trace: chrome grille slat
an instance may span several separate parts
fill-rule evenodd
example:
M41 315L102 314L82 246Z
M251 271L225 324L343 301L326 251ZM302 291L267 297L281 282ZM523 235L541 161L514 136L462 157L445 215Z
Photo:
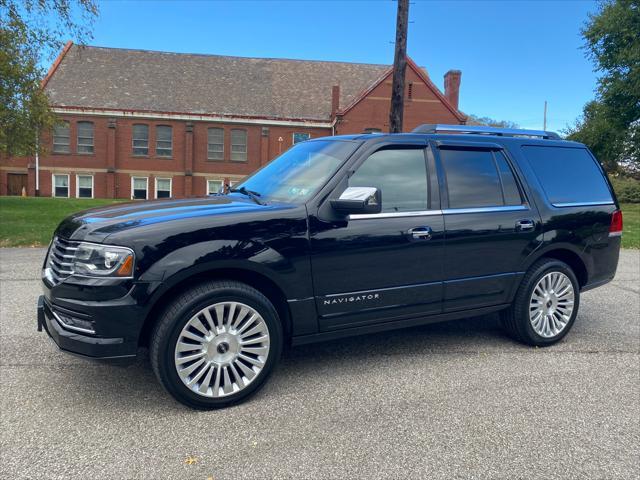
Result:
M72 267L73 263L65 260L69 260L74 258L74 252L78 249L77 242L75 242L55 237L50 250L48 259L46 263L49 269L50 277L54 284L58 284L68 277L73 274Z

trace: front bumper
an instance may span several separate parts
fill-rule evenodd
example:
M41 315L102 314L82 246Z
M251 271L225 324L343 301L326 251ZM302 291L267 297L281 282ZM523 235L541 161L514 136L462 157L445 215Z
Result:
M57 307L51 304L44 296L40 296L37 305L37 325L38 331L44 330L60 350L86 358L100 360L113 360L117 361L136 358L137 342L128 340L124 337L104 337L72 331L65 327L56 315ZM65 314L69 314L70 310L65 310Z

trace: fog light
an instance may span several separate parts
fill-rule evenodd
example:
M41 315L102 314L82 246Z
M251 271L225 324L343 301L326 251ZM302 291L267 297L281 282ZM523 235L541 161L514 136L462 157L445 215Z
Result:
M84 333L95 334L95 330L92 322L88 320L80 319L64 313L56 311L52 311L54 316L63 327L73 331L76 331Z

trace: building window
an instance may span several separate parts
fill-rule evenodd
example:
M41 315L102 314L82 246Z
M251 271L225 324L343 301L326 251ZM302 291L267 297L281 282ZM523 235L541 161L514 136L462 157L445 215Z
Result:
M172 178L155 178L156 194L156 198L160 199L161 198L170 198L172 189Z
M167 126L161 125L156 127L156 155L160 157L172 157L172 126Z
M221 128L208 128L208 143L207 160L223 160L224 156L224 130Z
M70 153L70 129L68 120L63 122L59 123L54 126L53 143L53 153Z
M240 129L231 129L231 161L247 161L247 131Z
M93 198L94 179L93 175L76 175L76 198Z
M69 198L69 174L52 174L53 191L52 192L54 197L60 197Z
M413 94L413 84L411 81L408 85L407 92L408 100L412 100Z
M94 154L94 124L91 122L87 122L83 121L81 122L77 122L77 153L84 154Z
M220 193L221 190L223 185L223 181L221 180L208 180L207 183L207 195L210 195Z
M311 139L310 138L310 134L308 133L295 132L294 134L293 132L293 144L294 144Z
M142 199L144 200L148 198L147 194L148 190L148 177L131 177L131 195L132 199Z
M149 137L149 129L148 125L144 124L133 124L133 130L132 141L133 155L137 155L144 156L148 155Z

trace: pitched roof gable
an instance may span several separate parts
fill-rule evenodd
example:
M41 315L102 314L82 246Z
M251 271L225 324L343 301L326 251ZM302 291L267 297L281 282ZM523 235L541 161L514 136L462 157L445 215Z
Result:
M431 80L425 70L421 68L409 57L407 57L407 67L411 68L433 93L458 120L462 122L466 121L467 118L465 114L453 107L446 97L444 95ZM345 107L339 111L339 115L344 115L353 108L394 72L391 66L387 68L380 77L357 96Z

